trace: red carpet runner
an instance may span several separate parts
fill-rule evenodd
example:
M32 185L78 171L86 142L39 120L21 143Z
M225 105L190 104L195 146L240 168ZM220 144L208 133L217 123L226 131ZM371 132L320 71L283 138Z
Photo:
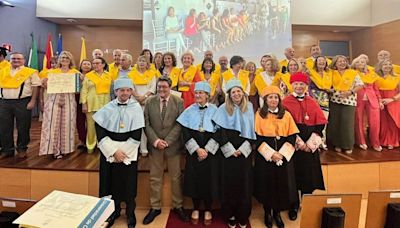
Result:
M166 228L206 228L204 227L211 228L226 228L228 227L226 223L223 218L220 210L213 211L213 217L212 224L208 226L204 226L204 211L200 211L200 217L198 225L194 225L190 222L186 223L182 222L176 214L171 210L168 219L166 226ZM190 210L185 210L185 211L190 218L190 216L192 211ZM247 228L251 228L251 227L248 223ZM237 228L239 228L239 225L237 225Z

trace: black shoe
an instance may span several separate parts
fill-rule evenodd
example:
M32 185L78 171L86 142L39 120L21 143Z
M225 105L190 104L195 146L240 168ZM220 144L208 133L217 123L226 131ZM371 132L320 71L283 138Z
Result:
M77 147L77 151L78 150L82 152L87 152L87 147L84 145L78 145Z
M186 214L183 209L183 207L179 208L175 208L174 207L173 212L176 213L181 220L186 223L187 222L189 222L189 218Z
M232 219L228 219L228 226L231 227L235 227L236 225L236 219L234 218Z
M273 218L278 228L284 228L284 224L280 215L280 212L273 212Z
M295 221L297 219L297 215L298 211L297 209L293 209L289 210L288 214L289 218L291 221Z
M15 155L13 154L0 154L0 159L13 157Z
M264 222L267 228L272 228L273 226L273 222L271 213L265 213Z
M150 209L150 210L143 220L143 224L146 225L151 223L157 216L161 214L161 209Z
M108 224L108 227L112 227L112 226L117 218L120 217L120 211L114 211L111 215L107 220Z
M128 217L127 221L128 227L129 228L134 228L136 225L136 218L134 214L133 217Z

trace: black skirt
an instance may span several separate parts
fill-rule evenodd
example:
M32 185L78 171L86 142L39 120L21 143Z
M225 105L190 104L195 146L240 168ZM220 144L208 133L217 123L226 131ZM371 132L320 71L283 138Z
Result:
M267 162L258 152L255 159L254 174L254 195L257 200L264 205L276 210L287 210L291 208L294 204L298 203L298 195L294 171L294 165L292 161L288 162L283 158L283 166L278 166L273 162Z

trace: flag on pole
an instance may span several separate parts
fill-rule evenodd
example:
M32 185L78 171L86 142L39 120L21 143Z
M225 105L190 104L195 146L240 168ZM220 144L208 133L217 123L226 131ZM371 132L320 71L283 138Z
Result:
M32 32L30 35L32 39L32 45L30 51L29 57L28 64L29 67L37 70L38 68L38 52L36 40L35 41L34 36Z
M86 55L86 49L85 38L83 37L81 37L82 42L81 47L80 62L81 64L83 60L87 58Z
M51 34L48 34L48 36L46 44L46 49L45 54L43 60L43 70L46 69L50 69L51 67L51 59L53 56L53 51L51 39Z
M56 54L59 55L62 51L63 50L62 45L62 36L63 35L59 34L57 44L57 50Z

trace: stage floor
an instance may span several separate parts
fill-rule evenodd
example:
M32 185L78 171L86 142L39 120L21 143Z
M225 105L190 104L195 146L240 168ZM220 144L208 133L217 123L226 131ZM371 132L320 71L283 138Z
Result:
M0 162L0 168L38 169L45 170L55 170L78 171L98 171L99 167L99 153L97 150L91 154L84 152L74 152L61 159L54 159L51 155L45 156L38 156L39 146L40 142L41 122L34 120L32 121L31 136L31 142L29 146L28 154L27 158L21 159L16 157L1 159ZM377 152L371 149L366 151L360 149L356 147L352 154L339 153L332 150L320 152L321 164L324 165L332 165L358 163L390 162L395 161L400 161L400 153L399 149L389 150L384 149L382 152ZM149 171L148 158L142 156L139 161L139 171Z

